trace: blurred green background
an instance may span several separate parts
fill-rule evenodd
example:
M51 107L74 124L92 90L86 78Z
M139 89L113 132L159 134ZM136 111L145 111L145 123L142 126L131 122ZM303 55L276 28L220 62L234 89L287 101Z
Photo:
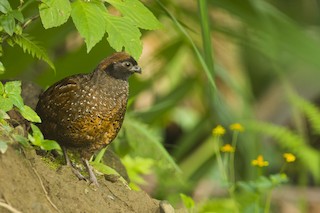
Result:
M231 123L243 123L246 132L240 134L236 155L236 180L248 181L255 179L257 175L250 162L260 153L271 163L265 174L279 173L282 163L282 152L292 152L304 157L288 169L291 186L315 187L319 185L320 175L318 167L319 163L319 143L298 105L290 99L290 95L294 94L307 100L312 105L317 106L320 95L319 79L320 61L320 2L316 0L269 0L210 0L204 9L209 13L202 19L201 5L191 0L177 0L173 1L161 1L176 21L171 18L156 1L144 1L145 5L155 14L163 25L163 29L143 32L142 40L144 47L139 63L143 69L143 75L130 78L130 90L131 104L129 108L129 116L147 125L160 140L181 169L181 172L176 179L165 173L155 177L151 176L145 177L150 184L144 188L159 199L167 199L173 202L180 198L176 195L180 192L194 195L194 199L201 200L221 195L218 191L220 182L213 147L212 129L219 123L227 128ZM113 52L105 38L88 53L82 39L70 20L61 27L45 30L38 19L25 30L45 47L56 68L56 73L43 62L37 60L26 54L18 47L4 46L2 60L6 70L0 79L17 79L34 81L45 88L60 79L73 74L91 72L100 61ZM265 122L284 127L303 138L303 143L293 145L285 137L285 142L278 138L271 137L275 131L268 132L267 127L257 125L257 122ZM36 3L24 12L25 18L38 13ZM194 50L195 46L199 51L210 73L205 73L204 68ZM224 138L224 142L231 142L231 135L227 134ZM215 86L208 80L210 75L215 81ZM316 157L310 159L308 153ZM209 28L206 32L206 23ZM204 36L209 32L209 37Z

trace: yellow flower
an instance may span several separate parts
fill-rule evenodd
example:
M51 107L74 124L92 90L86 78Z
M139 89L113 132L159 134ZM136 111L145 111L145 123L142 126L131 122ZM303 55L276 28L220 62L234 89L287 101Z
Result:
M215 136L220 136L225 134L226 130L221 125L217 125L212 131L212 134Z
M221 151L224 152L231 152L229 153L234 152L235 152L235 148L229 144L225 144L222 148L221 146Z
M294 155L291 153L284 153L283 156L288 164L289 163L290 163L295 161L296 159L295 155Z
M230 129L234 131L243 132L244 131L244 127L240 124L238 123L234 123L230 125Z
M258 159L252 160L252 164L253 166L264 167L269 165L269 162L268 161L264 161L264 159L262 155L260 155L256 158Z

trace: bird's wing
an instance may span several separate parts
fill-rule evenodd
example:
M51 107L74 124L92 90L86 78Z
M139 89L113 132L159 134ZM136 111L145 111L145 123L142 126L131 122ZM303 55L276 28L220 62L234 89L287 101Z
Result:
M72 106L69 105L77 92L80 88L81 82L86 79L85 75L79 74L81 75L75 75L64 79L56 83L50 87L39 97L39 101L36 108L36 111L41 118L43 122L40 126L42 131L47 137L52 139L55 136L50 136L50 133L56 132L60 125L55 121L58 120L63 121L68 114L64 113L57 113L61 110L66 111Z

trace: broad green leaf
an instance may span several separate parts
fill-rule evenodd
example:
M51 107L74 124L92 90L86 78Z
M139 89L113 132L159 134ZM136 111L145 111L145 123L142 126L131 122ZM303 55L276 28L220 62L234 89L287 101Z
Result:
M28 134L28 138L30 142L34 145L39 146L41 145L41 140L40 139L35 137L30 134Z
M13 37L14 42L20 46L23 50L23 51L28 53L35 57L44 61L54 70L55 70L55 68L52 62L49 58L44 48L40 46L35 42L27 35L25 34L19 35L15 34Z
M105 33L105 20L104 18L106 13L106 9L104 5L100 2L94 1L87 1L87 2L80 0L75 0L71 5L72 7L71 16L74 23L81 36L84 37L87 47L87 53L101 40Z
M24 22L24 18L22 12L18 10L12 10L11 13L13 17L21 23L23 23Z
M53 150L61 150L61 148L60 146L56 141L52 140L43 140L41 143L41 148L44 150L48 150L46 151Z
M4 73L5 72L5 68L2 62L0 60L0 75ZM1 57L1 53L0 55Z
M36 122L40 123L41 121L40 117L37 114L33 109L26 105L22 106L24 107L18 109L22 116L26 119L32 122ZM33 124L34 128L38 128L34 125Z
M137 60L140 56L142 52L142 44L140 40L141 33L137 27L133 25L129 17L120 17L112 16L108 14L105 15L106 23L106 29L108 34L108 38L107 39L111 47L115 49L117 51L122 51L123 47L124 47L126 52L127 52L131 55Z
M0 151L3 155L5 153L8 147L7 143L6 143L2 141L0 141Z
M8 82L4 85L5 93L9 95L20 95L21 93L21 82L19 81L10 81Z
M16 95L14 94L12 95L8 95L8 98L11 99L12 103L18 108L20 109L24 107L24 103L22 97L20 95Z
M3 95L4 93L5 92L3 83L0 81L0 95Z
M32 134L33 135L29 134L28 133L28 138L30 142L34 145L39 146L41 146L41 144L44 139L43 135L39 128L36 125L32 124L31 123Z
M39 6L39 10L42 23L45 29L46 29L59 26L65 23L68 19L71 13L71 6L69 0L41 0L42 3Z
M6 112L11 110L13 108L13 104L11 99L7 98L5 98L2 96L0 96L0 109Z
M5 13L6 13L12 10L12 9L8 1L6 0L1 0L0 3L0 12Z
M9 14L3 15L0 17L0 21L1 25L5 31L7 33L11 36L13 35L15 28L15 21L13 15L11 13L7 13Z
M152 30L160 28L162 26L161 24L148 8L143 5L139 0L125 0L121 1L117 0L104 0L109 3L122 13L122 15L129 17L130 20L138 27L143 29Z
M38 139L43 140L44 140L43 134L42 133L38 127L36 125L32 124L31 123L32 135L32 136Z

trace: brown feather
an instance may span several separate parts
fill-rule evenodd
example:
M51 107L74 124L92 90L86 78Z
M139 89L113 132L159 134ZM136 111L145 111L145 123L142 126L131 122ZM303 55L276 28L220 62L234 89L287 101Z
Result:
M102 61L92 73L88 74L79 74L68 77L54 84L41 95L36 110L43 122L39 126L46 138L56 140L60 145L80 152L81 156L87 159L96 151L112 142L117 135L121 127L125 115L128 96L128 81L126 80L132 73L125 70L114 70L111 72L123 72L124 78L115 78L107 73L108 67L113 68L114 64L128 60L136 63L132 57L126 53L116 53Z

